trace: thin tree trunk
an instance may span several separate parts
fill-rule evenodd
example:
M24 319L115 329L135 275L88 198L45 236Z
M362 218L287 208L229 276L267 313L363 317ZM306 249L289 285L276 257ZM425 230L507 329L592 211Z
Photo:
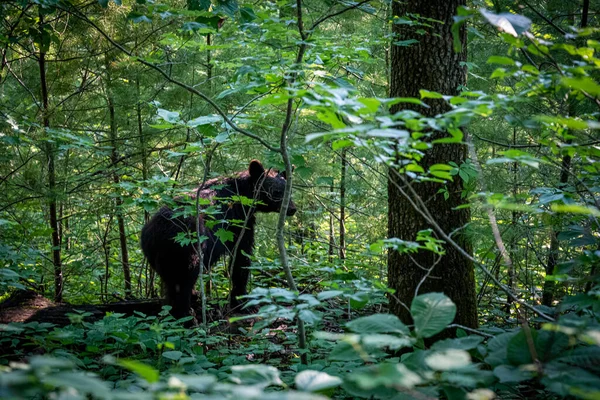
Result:
M554 274L554 270L558 262L559 248L559 242L557 236L558 233L553 225L550 228L550 247L545 271L547 276ZM544 283L542 297L542 304L548 306L552 306L556 293L556 282L552 280L545 280ZM565 154L562 159L561 164L561 172L559 180L561 190L568 184L568 180L571 164L571 155ZM567 140L567 144L571 143L571 140Z
M420 35L415 32L416 28L411 25L393 24L395 40L415 39L419 42L407 47L391 46L391 61L390 96L395 97L420 97L419 90L424 89L451 95L457 93L457 89L466 84L466 71L463 64L466 60L466 32L463 26L459 33L463 50L459 53L454 52L451 28L457 7L465 5L465 0L451 0L442 2L434 0L409 0L402 2L393 2L392 11L394 16L418 15L441 22L429 22L431 26L426 34ZM396 290L396 295L390 299L390 310L404 321L411 323L410 312L401 304L410 305L418 285L425 279L420 287L420 293L442 292L451 298L458 308L455 323L474 328L478 326L474 272L473 263L448 244L442 260L432 272L430 278L425 278L428 271L423 271L418 265L428 268L433 265L437 256L429 252L420 252L409 257L392 250L388 255L388 276L389 286ZM455 209L466 202L461 197L463 186L459 177L446 184L449 195L447 200L439 193L440 185L432 182L414 182L390 168L388 179L388 233L390 238L395 237L405 240L415 240L417 232L431 227L421 214L415 210L399 189L410 184L417 194L427 205L437 218L437 224L447 233L464 227L470 220L469 208ZM420 164L426 171L433 164L453 161L460 165L467 157L467 146L460 144L436 144L428 151ZM429 108L413 108L426 115L434 116L450 109L444 101L434 100L428 102ZM464 250L471 254L471 243L460 229L454 237ZM393 113L401 108L397 105L391 108Z
M339 256L341 260L345 260L346 256L345 243L346 240L345 235L346 231L345 226L346 196L346 186L347 164L347 157L346 159L347 148L343 148L341 154L341 169L340 192L340 206L339 237Z
M125 297L130 298L132 294L131 283L131 274L128 254L127 239L124 220L122 207L123 201L120 195L117 195L115 201L117 221L119 233L119 239L121 251L121 261L124 279ZM105 53L106 77L106 86L107 104L109 112L110 135L111 147L111 163L114 169L118 162L119 157L117 149L118 143L117 141L118 137L114 102L111 85L110 66L108 56L110 52ZM112 174L115 190L119 191L118 186L121 180L115 168Z
M56 177L55 162L55 147L52 142L46 141L45 150L47 159L48 173L49 207L51 235L54 275L55 302L62 302L63 288L63 280L61 256L61 242L59 234L57 211ZM40 49L38 62L39 64L40 82L42 102L42 123L46 131L50 127L49 106L49 99L46 75L46 52ZM40 11L39 18L40 31L43 31L44 22L42 13Z
M212 86L212 79L213 69L212 60L212 56L210 48L208 48L207 51L206 64L207 62L207 80L209 91L211 90ZM210 33L208 33L206 38L206 42L207 46L211 46L212 44L212 37Z
M514 209L511 216L511 224L513 236L511 239L510 248L511 257L513 261L508 267L509 268L508 275L508 286L514 294L515 290L514 284L515 280L515 264L514 260L516 259L515 254L517 246L516 245L516 230L518 214ZM512 192L514 201L516 201L517 193L518 171L518 163L514 162L512 165L512 176L513 180L512 185ZM512 297L507 295L506 306L506 312L510 314L510 310L512 303ZM513 144L516 145L516 127L513 130Z
M335 239L334 220L334 216L332 211L330 211L329 214L329 240L328 255L328 259L329 263L333 262L334 249L335 245ZM330 197L334 192L334 187L333 180L330 186Z

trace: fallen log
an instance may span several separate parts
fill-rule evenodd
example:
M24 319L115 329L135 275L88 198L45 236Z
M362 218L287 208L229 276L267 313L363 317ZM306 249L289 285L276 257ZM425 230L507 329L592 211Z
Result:
M55 303L32 291L25 291L21 290L15 292L6 300L0 304L0 323L5 324L13 322L30 322L51 323L61 327L70 324L69 314L86 313L85 321L92 322L103 318L108 313L115 313L124 314L128 316L133 315L137 312L147 315L157 315L162 310L163 300L157 299L133 300L102 304L88 304L74 305L66 303Z

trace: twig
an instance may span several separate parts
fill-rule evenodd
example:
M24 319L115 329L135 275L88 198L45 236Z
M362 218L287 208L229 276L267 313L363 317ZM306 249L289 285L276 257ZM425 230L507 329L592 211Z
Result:
M231 120L225 111L224 111L208 96L191 86L172 78L169 73L165 71L158 66L141 58L136 56L113 39L92 21L88 19L85 15L81 15L77 10L71 11L64 9L62 11L70 12L75 16L90 25L115 47L125 54L146 66L158 72L168 81L190 92L206 101L223 119L232 129L259 142L268 149L276 153L280 153L279 149L271 145L259 136L247 130L240 127Z

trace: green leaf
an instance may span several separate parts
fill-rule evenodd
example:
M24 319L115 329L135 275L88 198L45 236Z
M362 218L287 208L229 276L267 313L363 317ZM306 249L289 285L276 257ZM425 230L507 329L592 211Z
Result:
M325 300L342 295L344 292L340 290L332 290L328 291L323 291L318 293L317 295L317 299L322 301Z
M365 347L370 348L376 348L381 349L388 348L394 351L403 348L412 346L416 340L414 338L407 336L402 336L400 337L387 334L376 334L372 333L370 334L366 334L361 336L361 342Z
M474 349L483 341L483 337L474 335L460 338L452 339L447 339L435 342L430 349L434 350L446 350L450 349L469 350Z
M498 56L492 56L488 58L487 63L490 64L511 65L515 65L515 61L512 59L508 57Z
M392 44L394 45L403 47L407 47L413 44L419 43L419 41L415 39L407 39L409 40L394 41Z
M111 393L110 389L107 383L90 374L88 374L78 371L63 371L42 377L41 381L46 385L58 388L71 388L76 390L81 393L90 394L98 398L109 398Z
M449 139L448 137L434 140L432 143L436 144L445 143L461 143L463 139L464 134L463 133L460 129L448 129L448 134L449 132L451 136Z
M158 116L167 122L172 123L176 123L180 121L180 116L179 112L168 111L168 110L158 108L157 112Z
M162 353L162 357L163 357L170 360L177 361L180 359L183 354L181 351L167 351Z
M231 367L232 373L231 379L236 383L246 385L255 385L264 388L271 385L282 385L283 383L280 378L278 369L272 366L258 364L256 365L240 365Z
M226 243L228 241L233 241L234 237L234 233L223 228L219 228L214 234L222 243Z
M460 369L465 367L471 364L471 358L468 352L464 350L454 349L448 349L446 350L434 352L425 358L425 364L430 368L437 371L446 371Z
M339 386L343 381L339 378L328 374L324 372L309 370L304 370L295 376L295 384L297 389L306 392L322 392Z
M369 300L369 296L368 293L364 292L359 292L352 294L349 299L350 300L350 304L353 309L361 309L367 304Z
M429 98L432 99L443 99L443 95L437 92L421 89L420 92L421 99Z
M310 325L314 324L322 319L321 317L311 310L307 309L303 309L299 311L298 316L301 320Z
M521 365L530 364L533 362L532 351L535 351L535 342L538 335L537 331L533 329L529 329L529 333L527 335L524 329L521 329L516 335L509 340L507 350L507 357L509 362L513 365Z
M525 369L518 367L506 365L501 365L493 369L494 375L498 378L501 383L513 382L519 382L533 378L535 374L531 370Z
M528 30L532 23L530 19L524 16L510 13L503 13L497 14L490 12L483 8L479 10L480 12L488 22L500 30L516 37Z
M411 314L414 320L415 332L419 338L428 338L442 331L453 321L456 314L456 306L449 298L442 293L428 293L414 297L411 307Z
M159 378L160 378L159 371L152 367L141 362L135 360L119 359L116 363L121 366L135 373L150 383L158 382Z
M360 354L359 354L354 346L346 341L339 341L334 347L329 354L328 359L336 361L351 361L360 360L361 358Z
M600 96L600 85L590 77L583 77L577 78L565 77L561 79L561 84L566 87L588 93L593 96Z
M347 323L345 326L354 332L364 334L377 333L394 333L406 335L409 335L409 329L395 315L387 314L377 314L364 317L361 317Z
M587 206L579 204L551 204L551 211L559 213L567 213L587 215L591 215L596 217L600 217L600 210L596 209L595 207Z
M332 142L332 149L334 150L338 150L343 148L350 147L354 145L354 141L352 140L347 139L343 139L341 140L337 140Z
M211 124L219 122L219 123L223 121L223 118L219 115L210 115L206 116L202 116L189 121L188 121L186 125L190 127L195 127L203 125Z

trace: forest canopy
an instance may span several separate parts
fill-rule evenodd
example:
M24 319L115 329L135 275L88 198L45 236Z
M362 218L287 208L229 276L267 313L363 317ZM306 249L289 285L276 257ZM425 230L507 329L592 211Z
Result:
M391 399L600 398L600 1L516 0L361 0L4 0L0 10L0 398L288 398L292 399L355 398Z

